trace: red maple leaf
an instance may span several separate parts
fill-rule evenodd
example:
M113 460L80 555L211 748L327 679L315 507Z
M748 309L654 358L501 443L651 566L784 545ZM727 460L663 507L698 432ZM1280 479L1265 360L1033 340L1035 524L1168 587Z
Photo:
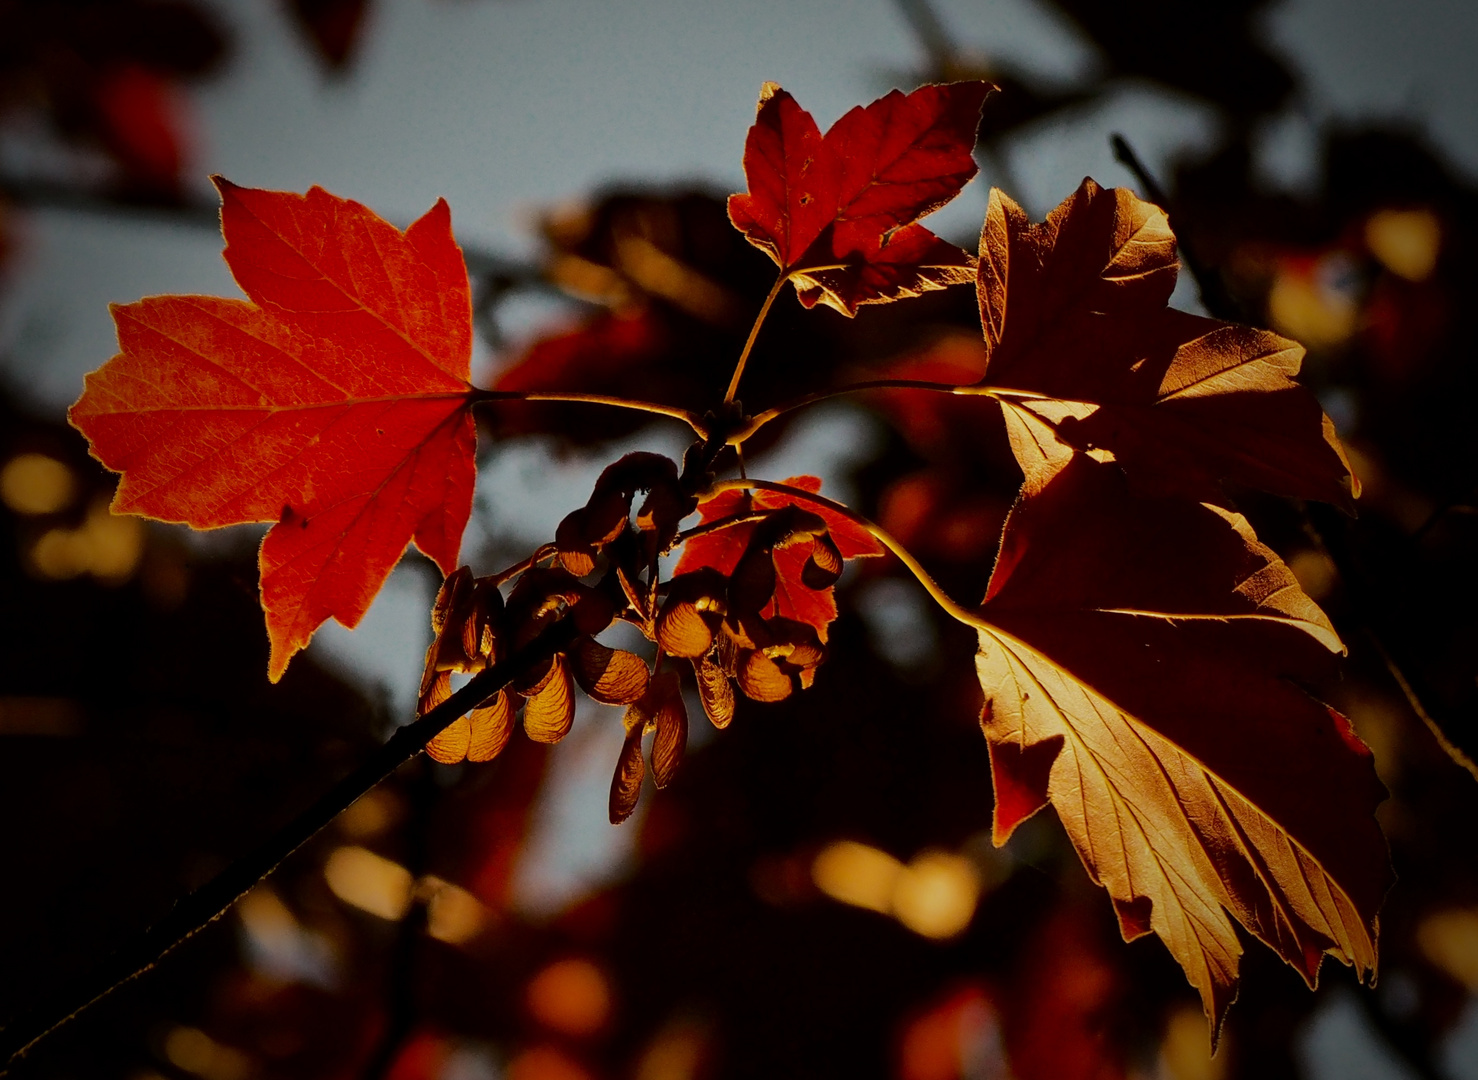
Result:
M410 541L448 573L455 569L473 492L475 433L470 407L471 304L467 273L442 200L403 233L360 204L312 187L306 196L241 188L219 178L226 262L251 301L195 296L160 296L113 308L121 352L88 378L69 416L104 465L122 474L113 509L205 529L248 522L276 521L260 548L261 590L271 648L269 675L275 682L328 616L355 627Z
M843 515L802 497L762 490L752 493L740 490L723 491L698 506L701 525L751 511L776 511L793 504L820 516L826 523L831 537L844 559L883 555L886 550L870 533ZM767 617L779 616L812 625L824 643L828 626L839 615L832 587L816 590L804 584L801 577L810 551L806 546L778 547L774 553L776 580L774 597L762 614ZM674 576L709 566L730 576L744 553L758 522L749 522L703 534L685 542ZM813 476L795 476L782 482L788 486L819 494L822 481Z
M972 154L981 106L991 87L983 81L924 86L907 95L895 90L865 107L854 107L822 136L813 118L773 82L763 87L756 119L748 134L744 163L749 192L729 197L730 220L756 246L767 252L795 284L800 301L808 308L820 301L850 316L860 304L885 302L973 280L974 257L914 222L951 200L977 172Z

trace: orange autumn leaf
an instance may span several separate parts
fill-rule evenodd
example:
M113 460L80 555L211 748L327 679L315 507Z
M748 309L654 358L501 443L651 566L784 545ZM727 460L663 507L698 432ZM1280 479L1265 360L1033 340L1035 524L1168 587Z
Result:
M219 178L226 261L250 300L164 295L113 308L121 352L91 376L69 415L103 465L122 474L112 509L204 529L249 522L274 522L260 549L261 590L271 648L269 675L274 681L327 617L355 627L411 541L447 573L454 571L473 493L475 434L470 408L471 302L465 264L452 236L448 206L442 200L403 233L365 207L313 187L306 196L241 188Z
M727 490L698 505L701 525L748 512L774 512L793 505L821 516L843 559L883 555L885 550L872 535L845 516L804 498L765 490L753 492ZM832 586L814 590L801 580L811 551L804 544L777 548L774 552L775 583L773 597L761 613L766 617L778 616L813 626L824 643L829 625L838 613ZM759 522L746 522L695 537L685 542L673 577L708 567L727 577L734 573ZM815 494L820 492L821 480L813 476L798 476L782 481L785 485Z
M1312 987L1326 952L1373 978L1377 911L1393 876L1374 812L1384 794L1366 750L1347 722L1298 686L1323 674L1343 648L1328 620L1241 516L1186 499L1136 497L1115 467L1079 456L1011 512L984 606L978 666L996 797L994 839L1002 844L1020 822L1051 802L1092 877L1109 891L1126 941L1154 931L1181 964L1215 1026L1234 997L1241 947L1233 918L1289 962Z
M1303 347L1272 333L1180 312L1166 307L1177 276L1176 241L1164 211L1123 189L1104 190L1089 179L1038 225L1002 192L993 189L981 237L977 292L988 355L983 385L1025 392L1002 400L1013 448L1031 486L1043 484L1075 451L1116 459L1139 489L1222 502L1224 482L1294 497L1322 500L1352 511L1359 489L1330 422L1312 396L1293 381L1303 359Z
M907 95L895 90L867 106L852 109L823 136L810 114L774 83L765 83L743 157L749 192L729 197L730 220L754 245L767 252L795 284L800 301L808 308L820 301L851 317L861 304L885 302L972 280L974 259L915 222L950 201L978 171L972 156L981 107L991 87L982 81L923 86Z

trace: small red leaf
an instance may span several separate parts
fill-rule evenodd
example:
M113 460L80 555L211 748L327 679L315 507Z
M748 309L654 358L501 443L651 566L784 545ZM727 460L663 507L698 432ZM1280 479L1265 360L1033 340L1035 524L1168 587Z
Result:
M885 549L871 534L848 518L803 497L768 491L747 492L735 490L722 492L698 507L702 523L708 523L748 511L774 511L793 505L816 514L825 521L832 541L844 559L882 555ZM812 625L825 642L828 625L838 616L831 586L820 590L807 587L802 581L811 552L810 544L778 548L774 553L776 582L773 600L762 612L766 617L777 615ZM699 536L686 542L673 576L710 566L726 577L736 570L757 524L750 521ZM812 476L799 476L783 481L788 486L819 494L821 481Z
M853 108L822 137L812 117L778 86L766 83L743 157L749 190L729 198L730 221L792 277L803 304L825 303L850 316L860 304L883 302L973 280L974 258L913 222L951 200L977 171L972 155L981 106L991 88L982 81L924 86L907 95L895 90L865 107Z

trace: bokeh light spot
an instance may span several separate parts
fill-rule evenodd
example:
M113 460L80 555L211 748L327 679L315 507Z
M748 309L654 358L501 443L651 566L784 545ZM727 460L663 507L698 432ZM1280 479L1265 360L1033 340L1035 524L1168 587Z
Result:
M396 921L404 917L408 911L412 900L413 877L403 866L361 847L345 846L335 850L325 864L324 875L329 887L340 900L384 919Z
M595 1033L605 1025L611 1010L611 995L606 978L598 968L588 960L573 958L555 962L538 973L527 986L526 997L527 1007L535 1019L549 1028L572 1036L587 1036Z
M11 459L0 472L0 497L11 510L26 515L42 515L56 512L69 506L76 493L76 481L71 469L63 463L46 455L35 453L23 453Z

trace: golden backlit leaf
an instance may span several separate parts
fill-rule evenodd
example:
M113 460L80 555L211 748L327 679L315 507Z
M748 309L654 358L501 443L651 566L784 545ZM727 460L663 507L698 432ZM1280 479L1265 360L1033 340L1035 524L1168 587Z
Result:
M1154 931L1181 964L1216 1025L1234 996L1241 947L1232 918L1277 951L1313 986L1325 952L1373 977L1377 909L1392 878L1386 848L1372 815L1383 794L1366 750L1345 721L1294 684L1319 678L1342 647L1330 624L1274 553L1259 543L1241 516L1182 500L1135 497L1115 467L1080 457L1011 512L985 605L977 667L987 701L983 715L997 797L996 843L1050 800L1091 875L1110 892L1126 940Z
M1176 240L1163 210L1123 189L1104 189L1089 180L1037 225L1010 198L993 189L980 242L978 296L988 358L982 384L1024 393L1001 397L1014 453L1028 477L1028 490L1041 487L1074 451L1117 461L1140 490L1153 494L1180 494L1207 501L1224 501L1223 483L1329 502L1351 511L1359 489L1332 426L1312 395L1295 383L1304 348L1275 334L1176 311L1166 306L1177 279Z

